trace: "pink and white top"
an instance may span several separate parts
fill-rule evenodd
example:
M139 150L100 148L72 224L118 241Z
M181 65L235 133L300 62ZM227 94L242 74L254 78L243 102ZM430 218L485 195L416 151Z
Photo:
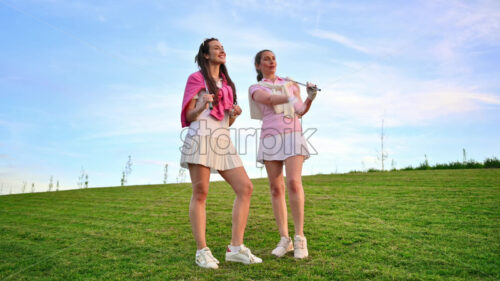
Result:
M262 113L262 127L261 138L263 138L274 135L295 132L301 132L302 130L300 121L296 115L292 118L285 117L284 113L276 114L273 105L268 105L260 103L254 100L258 105ZM253 94L258 90L262 90L272 94L271 90L259 84L254 84L249 88L249 92L253 100ZM281 78L277 77L274 82L271 80L263 78L262 81L270 84L281 85L286 84L288 81ZM294 94L298 90L296 84L291 84L286 88L290 94Z

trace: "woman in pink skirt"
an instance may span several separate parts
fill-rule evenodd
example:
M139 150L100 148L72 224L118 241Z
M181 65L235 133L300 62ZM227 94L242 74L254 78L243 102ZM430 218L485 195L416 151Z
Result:
M304 235L304 193L301 176L303 161L310 157L306 141L302 134L301 124L298 118L307 113L317 93L316 86L309 83L307 88L308 98L302 102L298 85L276 75L277 62L273 52L268 50L258 52L255 58L255 66L259 83L252 85L249 89L249 95L251 114L251 118L263 120L260 141L257 156L257 161L265 165L270 185L271 197L274 214L281 238L277 246L271 253L280 258L290 251L294 250L294 257L300 259L308 257L307 241ZM285 184L283 174L283 164L286 171L286 185L288 190L291 210L294 222L295 234L293 242L288 233L287 208L285 198Z
M217 39L212 38L204 40L195 59L201 71L191 74L187 80L182 107L181 118L182 127L190 126L182 148L181 159L180 163L182 167L188 168L192 183L192 195L189 208L189 213L192 230L197 246L195 261L199 267L217 269L219 262L212 254L206 243L205 235L206 225L206 198L208 193L210 174L218 172L231 186L236 194L232 214L232 240L225 253L225 260L247 264L262 263L261 259L253 255L250 250L243 245L243 238L249 212L250 201L253 186L231 141L229 127L241 112L241 108L236 105L236 92L234 84L230 78L225 65L226 59L226 54L222 45Z

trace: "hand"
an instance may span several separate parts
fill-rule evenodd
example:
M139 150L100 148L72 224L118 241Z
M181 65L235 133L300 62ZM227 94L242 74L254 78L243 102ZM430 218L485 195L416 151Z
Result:
M316 85L309 82L307 82L307 90L308 98L312 101L314 100L317 94L318 90Z
M230 111L230 115L231 117L235 117L239 116L242 112L242 109L237 105L233 105L231 110Z
M208 104L211 102L213 102L213 99L214 95L212 94L203 94L202 99L204 103L206 109L207 107L208 109Z

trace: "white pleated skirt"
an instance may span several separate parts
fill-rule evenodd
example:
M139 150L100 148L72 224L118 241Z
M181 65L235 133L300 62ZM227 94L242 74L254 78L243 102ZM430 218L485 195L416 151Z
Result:
M187 135L181 151L181 155L180 166L187 169L189 163L202 165L210 168L212 173L217 173L218 170L223 171L243 166L242 162L234 146L233 145L229 136L212 137L208 135L204 136L196 135L191 136Z
M303 155L305 160L309 158L310 156L306 140L301 132L292 132L290 133L280 134L268 136L260 140L257 156L257 162L264 164L264 161L283 161L289 157L297 155Z

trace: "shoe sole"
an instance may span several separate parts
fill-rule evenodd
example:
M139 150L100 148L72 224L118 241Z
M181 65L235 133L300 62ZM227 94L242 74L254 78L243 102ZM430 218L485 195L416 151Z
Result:
M298 257L294 255L294 258L299 259L303 259L308 258L309 254L308 256L308 252L306 255L302 257Z
M259 263L254 263L247 261L238 260L234 260L230 258L227 258L226 256L226 262L237 262L242 263L247 265L252 264L257 264ZM258 262L261 263L263 262Z
M227 262L237 262L242 263L247 265L251 263L249 262L237 260L234 260L226 259Z
M216 263L216 267L205 267L197 263L195 264L201 268L210 269L218 269L218 265Z
M279 255L272 253L271 254L277 257L282 257L286 255L288 253L294 251L294 249L290 249L292 250L287 250L284 254L280 255Z

